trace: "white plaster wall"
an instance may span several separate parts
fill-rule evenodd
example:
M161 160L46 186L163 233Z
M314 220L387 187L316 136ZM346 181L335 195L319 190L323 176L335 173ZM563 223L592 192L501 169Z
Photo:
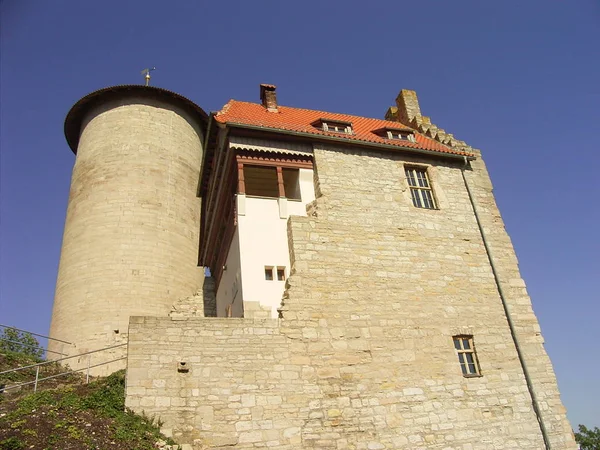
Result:
M238 224L241 261L241 268L244 275L242 282L244 294L243 298L244 302L254 301L271 308L273 318L277 316L276 310L280 303L285 284L285 281L277 281L275 276L273 281L265 281L264 266L284 266L286 270L286 278L289 273L289 257L287 237L287 218L280 218L278 199L247 197L246 202L246 215L238 217Z
M299 179L301 194L301 201L288 200L288 215L295 215L306 216L306 205L315 200L313 170L309 169L300 169Z
M290 268L287 229L287 217L280 217L279 200L271 198L245 197L245 208L238 208L246 213L238 216L239 247L242 274L243 302L258 302L263 306L270 307L272 317L277 317L277 309L280 305L286 281L278 281L274 270L274 281L265 280L265 266L285 267L287 279ZM308 169L300 169L300 177L301 201L287 201L287 209L288 215L299 215L306 216L306 204L314 201L313 171ZM217 308L219 313L219 297L217 293ZM225 282L223 277L219 291Z
M240 250L239 227L235 231L226 261L226 270L223 271L220 283L216 294L217 314L218 317L226 317L226 306L232 303L232 317L242 317L243 313L241 271L240 258Z

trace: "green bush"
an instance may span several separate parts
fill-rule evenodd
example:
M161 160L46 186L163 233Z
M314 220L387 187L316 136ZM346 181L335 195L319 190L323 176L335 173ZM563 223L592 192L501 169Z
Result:
M30 417L32 409L43 411L49 417L61 417L54 422L54 431L47 439L47 443L51 446L59 442L62 436L86 443L86 431L75 418L82 416L77 412L86 411L92 412L94 416L110 419L109 432L112 438L128 443L134 448L152 450L154 442L159 439L166 440L170 445L176 442L161 435L159 429L161 424L144 415L137 415L125 408L125 371L123 370L93 382L86 386L73 386L39 392L28 395L19 400L18 407L2 419L8 423L18 424L20 429L24 429L26 418ZM25 448L16 446L22 442L18 439L13 439L9 442L0 441L0 448L9 450Z
M0 442L0 449L7 450L20 450L25 448L25 444L19 439L18 438L13 436L8 438L1 441Z
M0 352L8 354L13 353L28 356L37 361L41 361L44 352L43 348L39 348L39 343L35 337L30 333L20 331L13 328L4 328L0 336Z
M581 450L600 450L600 429L597 427L590 429L583 425L578 425L579 432L575 432L575 437L577 442L580 446Z

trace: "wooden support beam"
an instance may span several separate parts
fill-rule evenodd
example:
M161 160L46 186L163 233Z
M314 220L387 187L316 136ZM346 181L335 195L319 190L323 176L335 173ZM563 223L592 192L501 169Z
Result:
M245 194L245 186L244 169L244 165L242 162L238 161L237 169L238 175L238 193L241 194Z
M279 193L279 197L285 197L285 192L283 178L282 167L283 166L279 165L276 167L277 173L278 187Z

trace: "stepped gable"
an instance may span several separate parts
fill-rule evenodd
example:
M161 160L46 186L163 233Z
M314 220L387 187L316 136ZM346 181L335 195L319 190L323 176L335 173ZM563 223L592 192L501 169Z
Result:
M396 99L396 106L388 108L384 118L388 121L397 122L410 127L418 131L424 135L456 150L471 153L478 152L473 148L464 141L457 139L450 133L439 127L432 123L430 117L421 115L420 108L416 92L413 90L402 89Z

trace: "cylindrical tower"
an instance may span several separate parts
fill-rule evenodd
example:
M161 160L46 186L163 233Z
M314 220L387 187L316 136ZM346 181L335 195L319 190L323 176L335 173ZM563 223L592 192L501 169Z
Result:
M197 194L203 150L202 145L207 119L205 112L191 101L175 93L159 88L135 85L105 88L87 95L72 107L65 121L65 136L76 157L74 165L49 336L75 344L70 346L52 340L48 349L72 355L126 342L129 317L139 315L167 315L172 304L179 298L191 295L202 286L203 270L198 264L198 256L201 201ZM73 368L96 364L123 356L125 348L99 353L67 362ZM96 368L94 375L106 374L124 366L124 361Z

